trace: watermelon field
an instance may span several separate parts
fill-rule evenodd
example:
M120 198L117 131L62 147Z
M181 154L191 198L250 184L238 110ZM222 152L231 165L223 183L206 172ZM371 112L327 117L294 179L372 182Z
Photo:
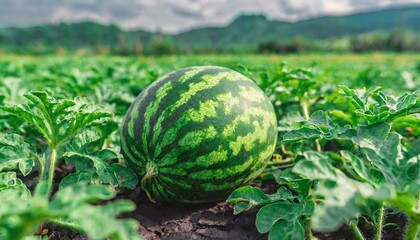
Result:
M328 239L401 239L412 240L420 238L420 55L415 53L324 54L257 55L197 55L146 57L89 56L30 56L0 55L0 240L33 239L267 239L273 240Z

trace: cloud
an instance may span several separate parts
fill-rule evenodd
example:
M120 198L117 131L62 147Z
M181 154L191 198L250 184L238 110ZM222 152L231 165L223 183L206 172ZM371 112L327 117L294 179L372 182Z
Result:
M318 0L314 1L302 0L179 0L175 1L171 0L65 0L58 1L54 0L2 0L2 6L0 10L0 24L13 25L31 25L41 23L55 23L65 21L93 20L104 23L115 23L124 28L140 28L150 30L162 29L167 32L176 32L204 25L220 25L225 24L241 13L262 13L271 19L294 21L301 19L324 15L337 15L366 10L376 9L398 4L420 4L420 0Z

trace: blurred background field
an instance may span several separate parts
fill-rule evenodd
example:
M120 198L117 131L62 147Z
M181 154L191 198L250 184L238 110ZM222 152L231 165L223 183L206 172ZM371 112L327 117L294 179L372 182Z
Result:
M30 90L47 90L57 95L62 94L62 97L70 97L83 96L91 98L99 97L95 93L101 95L113 95L121 100L126 96L131 96L124 100L127 106L141 90L161 76L171 71L184 67L196 65L217 65L227 67L238 71L260 83L267 78L274 78L279 73L286 69L304 68L312 73L311 77L318 82L324 83L326 88L336 89L339 84L345 84L353 88L380 86L392 93L397 94L408 91L414 91L420 87L420 53L377 53L356 54L352 53L338 54L325 53L277 54L211 54L189 55L146 56L140 57L136 56L80 55L61 56L49 55L42 56L20 55L3 55L0 61L0 72L2 95L17 95L14 97L10 96L3 99L22 99L18 95Z
M325 0L308 3L304 1L220 1L209 4L204 1L183 0L177 3L166 1L147 2L142 0L117 3L113 1L79 1L69 0L60 2L44 1L37 3L25 0L17 1L5 0L0 15L0 54L63 55L83 54L133 56L203 54L254 54L269 53L273 54L296 53L341 53L352 52L357 53L382 52L420 52L420 4L418 0L382 1L367 1L363 2L351 1L336 2Z
M60 2L50 1L34 2L26 0L16 1L6 0L0 13L0 63L3 77L37 78L45 82L44 75L56 67L70 75L78 71L109 71L123 75L132 74L140 86L149 83L161 75L175 69L195 65L219 65L235 69L254 77L268 69L273 69L284 63L289 68L303 67L314 69L318 80L346 84L356 87L379 85L398 92L413 90L419 85L420 57L420 0L385 1L344 1L340 2L325 0L311 2L301 1L230 1L222 0L210 3L202 0L185 0L177 2L163 1L81 1L69 0ZM136 71L139 76L145 75L145 79L139 79L135 77Z

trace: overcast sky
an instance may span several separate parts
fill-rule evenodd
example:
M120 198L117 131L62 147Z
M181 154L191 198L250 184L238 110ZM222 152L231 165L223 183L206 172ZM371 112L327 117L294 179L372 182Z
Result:
M291 21L323 15L340 15L358 11L378 9L397 4L420 4L420 0L0 0L0 25L31 25L41 23L71 22L83 20L93 20L105 23L114 23L126 29L140 28L148 30L155 30L159 28L165 32L177 32L200 26L217 25L224 25L241 13L262 13L271 19L275 19Z

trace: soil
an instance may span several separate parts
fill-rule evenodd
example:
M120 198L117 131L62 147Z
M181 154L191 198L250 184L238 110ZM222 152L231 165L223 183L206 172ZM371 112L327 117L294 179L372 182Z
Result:
M252 240L267 239L269 234L260 234L255 227L255 217L258 209L253 209L238 215L233 215L233 206L225 202L183 206L154 203L150 202L144 192L138 189L120 197L133 200L137 206L137 210L125 216L137 219L141 224L140 231L146 240L168 240L191 239L203 240L208 239L231 239ZM348 228L343 228L333 233L320 233L314 235L320 239L327 240L352 239L352 233ZM259 186L265 193L272 193L276 191L278 187L274 182L266 182Z
M268 238L268 234L260 234L255 227L256 208L238 215L233 215L233 206L225 202L191 205L173 205L157 203L151 203L145 194L140 188L136 188L135 190L119 194L117 198L122 199L130 199L137 205L137 209L133 212L121 216L137 219L141 224L139 230L146 240L178 240L182 239L201 240L225 239L258 240L263 240ZM40 232L44 231L44 235L48 235L50 240L85 240L87 238L81 234L67 229L48 224L43 226ZM314 233L318 239L327 240L353 239L351 231L347 228L343 228L338 231L331 233ZM259 186L262 190L268 193L274 192L277 188L276 184L272 182L267 182Z
M157 203L151 203L144 192L139 188L118 195L117 199L128 199L133 201L138 209L121 217L126 217L133 218L139 221L141 225L139 230L146 240L176 240L185 239L198 240L227 239L254 240L267 239L268 235L259 233L255 226L256 208L238 215L233 215L233 206L225 202L213 203L194 205L172 205ZM50 240L85 240L87 238L81 234L67 229L47 224L40 229L40 235L48 235ZM397 223L384 228L383 235L383 239L395 240L402 239L402 228L397 226L404 226L408 220L401 214L394 214L388 213L388 221ZM345 226L337 231L329 233L314 233L314 237L321 240L350 240L354 239L352 231ZM274 182L267 181L260 185L254 184L261 188L265 193L272 193L276 191L278 187ZM369 227L368 223L361 221L361 227L366 235L367 239L371 239L374 233Z
M129 194L127 197L135 202L137 206L136 211L126 215L137 220L141 223L140 231L145 239L155 240L202 239L266 239L267 236L259 234L255 227L255 210L247 212L238 216L234 216L232 206L226 202L192 205L182 205L154 204L149 201L143 191L138 190Z

